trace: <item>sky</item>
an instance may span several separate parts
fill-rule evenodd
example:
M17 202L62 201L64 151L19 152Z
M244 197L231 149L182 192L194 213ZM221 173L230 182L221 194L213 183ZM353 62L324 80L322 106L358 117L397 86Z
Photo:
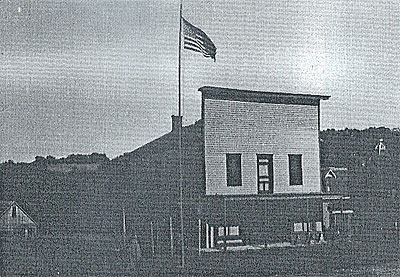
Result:
M2 0L0 4L0 161L30 162L37 156L65 157L70 154L105 153L110 159L130 151L170 131L172 114L177 114L179 17L179 0L124 0ZM379 127L400 128L400 83L399 78L400 2L373 0L266 1L228 0L183 0L183 17L207 33L217 48L216 62L195 52L185 50L182 55L183 125L189 125L199 119L201 114L201 95L197 88L204 86L214 86L265 91L331 95L330 100L321 103L321 129L358 128Z

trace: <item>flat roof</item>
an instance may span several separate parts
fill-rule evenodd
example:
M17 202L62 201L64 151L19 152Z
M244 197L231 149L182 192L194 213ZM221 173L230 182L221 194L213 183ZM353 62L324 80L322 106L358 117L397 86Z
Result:
M287 93L277 92L273 92L257 91L237 89L217 87L207 86L202 87L197 90L201 91L204 98L208 99L229 100L233 101L256 102L267 103L288 104L311 105L319 105L319 100L326 100L331 97L326 95L302 94Z

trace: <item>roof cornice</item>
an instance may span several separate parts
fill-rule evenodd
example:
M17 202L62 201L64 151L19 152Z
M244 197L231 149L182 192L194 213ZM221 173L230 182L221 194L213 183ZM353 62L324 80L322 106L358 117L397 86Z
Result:
M227 88L207 86L204 86L198 89L202 92L202 94L205 99L230 100L231 101L254 102L265 103L286 104L309 105L319 105L320 100L326 100L331 97L326 95L302 94L285 93L277 92L270 92L258 91L246 90Z

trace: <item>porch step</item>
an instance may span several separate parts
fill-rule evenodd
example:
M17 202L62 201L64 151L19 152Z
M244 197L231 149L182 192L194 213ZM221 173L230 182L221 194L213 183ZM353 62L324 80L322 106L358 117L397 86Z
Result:
M242 239L238 236L229 236L228 238L227 236L226 243L227 245L225 246L230 247L241 246L245 245ZM223 238L219 237L217 241L217 247L220 248L224 246L224 243Z

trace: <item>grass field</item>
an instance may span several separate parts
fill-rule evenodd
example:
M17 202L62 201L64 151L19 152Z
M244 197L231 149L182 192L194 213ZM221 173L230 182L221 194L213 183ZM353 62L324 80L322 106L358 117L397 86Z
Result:
M141 274L146 275L159 276L163 275L200 276L232 276L230 275L243 276L247 275L254 276L346 276L352 275L365 276L373 276L378 272L400 272L399 248L387 247L381 247L356 244L350 245L318 245L303 247L279 248L274 248L258 250L236 251L204 253L200 256L196 253L192 253L188 258L186 267L182 269L177 266L178 261L170 262L157 259L152 263L144 263ZM388 275L391 276L400 276L400 275ZM143 269L147 266L147 270Z
M35 239L3 238L2 242L3 276L163 276L168 275L172 276L233 275L241 276L246 275L254 275L269 276L273 275L296 276L374 276L386 274L390 276L400 276L394 273L400 272L399 247L376 245L354 244L343 244L317 245L302 247L271 248L267 249L203 253L199 256L198 251L186 252L186 265L183 269L179 267L180 257L143 257L138 261L132 261L128 252L123 250L121 241L110 235L84 235L64 236L40 236Z
M3 238L2 252L3 262L3 270L4 276L102 276L125 275L128 271L127 267L128 263L121 247L121 243L116 239L110 236L92 236L84 235L64 236L58 235L56 236L41 236L35 239L13 238Z

